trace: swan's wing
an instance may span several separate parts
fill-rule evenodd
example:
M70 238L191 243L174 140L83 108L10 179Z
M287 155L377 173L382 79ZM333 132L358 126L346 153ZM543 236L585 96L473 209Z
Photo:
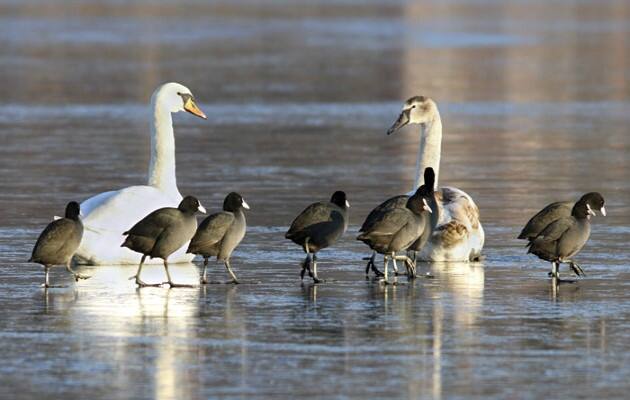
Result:
M193 238L190 243L188 251L207 247L217 243L223 239L226 233L235 220L234 213L223 211L209 216L200 224Z
M85 200L81 205L81 211L84 216L82 220L86 230L96 232L121 234L129 229L132 225L146 216L153 211L165 207L176 207L181 199L180 194L169 195L152 186L134 186L115 191L105 192Z
M467 230L474 230L478 228L480 224L479 215L479 209L469 195L463 191L459 189L451 187L444 187L437 191L435 195L441 214L438 226L449 222L453 220L464 225Z
M439 219L434 230L434 234L439 236L440 241L446 246L452 246L478 233L481 235L481 226L479 218L479 209L468 194L459 189L451 187L444 187L435 192L435 199L439 209Z
M409 197L408 195L398 195L400 196L395 196L385 201L376 207L369 213L361 227L359 232L363 232L369 230L374 222L376 222L382 214L392 209L405 207Z
M518 237L520 239L532 239L536 237L548 226L557 219L570 216L574 203L569 201L562 202L557 202L549 204L530 219L525 226Z

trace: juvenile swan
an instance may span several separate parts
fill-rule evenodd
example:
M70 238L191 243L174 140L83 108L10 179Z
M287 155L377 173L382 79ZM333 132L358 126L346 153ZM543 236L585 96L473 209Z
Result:
M479 217L479 210L472 198L462 190L451 187L443 187L437 189L435 193L435 203L437 208L433 213L439 217L433 224L433 231L427 243L418 256L421 260L430 261L474 261L480 259L485 236ZM442 125L439 112L436 104L432 99L422 96L418 96L408 99L403 105L402 112L387 132L389 136L409 124L415 124L420 125L420 143L416 166L416 177L414 183L414 189L410 194L421 185L422 173L427 167L432 167L435 172L435 184L438 185L441 152L442 130Z
M184 111L205 119L205 115L197 106L193 96L189 89L179 83L167 83L156 89L151 98L151 154L147 185L128 187L120 190L101 193L84 201L81 206L84 216L85 234L76 255L79 262L90 264L137 264L137 255L128 249L119 247L120 243L123 239L122 234L129 226L154 210L165 207L175 207L183 199L176 185L175 156L175 142L171 114ZM185 254L185 244L171 256L171 262L189 262L193 256Z

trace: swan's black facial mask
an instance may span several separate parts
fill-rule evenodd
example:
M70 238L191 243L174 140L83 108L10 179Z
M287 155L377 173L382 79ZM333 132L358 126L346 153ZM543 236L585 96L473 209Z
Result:
M395 132L409 123L410 119L410 115L411 109L405 109L407 110L403 110L397 119L387 131L387 135L389 135Z

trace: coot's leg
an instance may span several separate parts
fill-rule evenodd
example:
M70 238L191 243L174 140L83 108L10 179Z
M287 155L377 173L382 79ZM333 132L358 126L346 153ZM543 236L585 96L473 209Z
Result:
M304 260L301 264L302 269L301 270L300 275L302 282L307 269L307 265L309 261L309 255L307 254Z
M228 272L232 278L232 280L230 283L236 284L240 284L239 283L236 276L235 275L232 270L231 267L229 259L226 259L225 261L225 265L227 269Z
M173 282L170 275L169 270L167 259L164 259L163 262L168 282L164 283L168 283L171 288L183 287L187 287L189 288L193 287L192 285L182 284L177 284Z
M397 276L399 275L398 270L397 264L395 262L395 251L394 253L393 251L391 256L393 260L394 258L394 265L393 269L394 271L394 275Z
M382 272L378 270L375 264L376 251L373 251L371 256L368 258L366 258L368 261L365 272L366 273L366 277L370 275L369 274L370 268L374 273L377 278L378 277L383 276Z
M75 281L83 280L91 278L90 277L90 276L77 273L72 269L70 263L71 263L70 259L66 264L66 267L67 271L71 273L74 277Z
M44 265L45 273L45 282L43 285L44 288L48 288L50 287L49 280L49 272L50 266L48 265Z
M311 254L309 248L308 241L309 243L309 239L308 236L305 240L303 248L306 254L306 258L302 264L302 270L300 274L302 281L306 271L308 271L310 277L312 278L313 276L311 269Z
M416 266L412 259L407 256L395 256L395 260L403 261L405 264L407 272L407 276L411 279L417 278L416 277Z
M313 276L312 274L312 276L314 283L321 283L324 281L320 279L319 279L317 275L317 259L316 254L312 254Z
M386 255L384 258L384 276L379 281L385 284L389 284L390 283L388 280L388 267L389 259Z
M550 274L553 280L554 279L555 279L557 283L573 283L576 281L572 280L565 280L560 278L560 273L559 271L560 263L559 261L555 261L553 262L552 263L552 271Z
M137 286L142 287L159 287L163 284L148 284L143 281L140 279L140 275L142 270L143 264L147 256L143 255L140 262L136 275L133 276L128 279L132 280L130 279L135 279L135 282Z
M582 268L578 264L571 260L566 260L566 262L568 262L570 266L570 267L577 276L582 276L582 277L586 276Z
M392 258L395 274L396 276L398 275L397 268L398 270L397 265L397 256L393 255ZM407 272L408 274L408 269Z
M202 276L200 280L200 283L203 284L208 284L207 277L207 273L208 257L204 257L204 262Z

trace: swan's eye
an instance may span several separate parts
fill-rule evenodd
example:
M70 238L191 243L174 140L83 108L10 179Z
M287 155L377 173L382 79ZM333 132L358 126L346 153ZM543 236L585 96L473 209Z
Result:
M183 94L181 92L177 92L177 95L181 96Z

